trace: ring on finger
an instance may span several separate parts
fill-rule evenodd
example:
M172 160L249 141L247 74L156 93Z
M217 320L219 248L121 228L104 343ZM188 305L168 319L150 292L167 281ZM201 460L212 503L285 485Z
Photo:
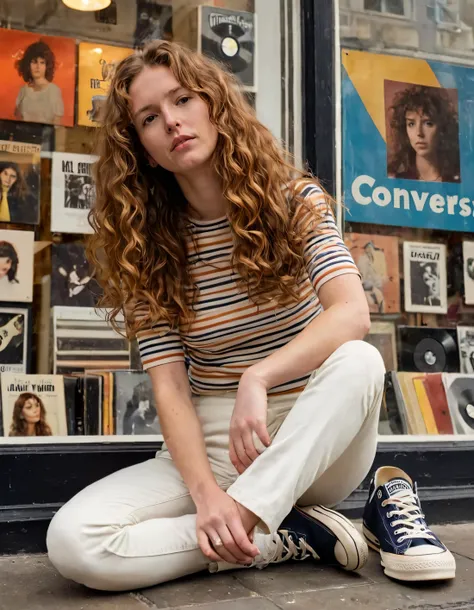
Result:
M215 547L219 547L223 546L223 544L222 540L218 537L212 541L213 546Z

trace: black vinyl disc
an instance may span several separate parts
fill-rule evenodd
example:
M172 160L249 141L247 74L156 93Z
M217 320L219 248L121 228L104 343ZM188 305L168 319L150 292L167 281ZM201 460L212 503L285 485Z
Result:
M470 428L474 429L474 391L471 389L464 389L460 394L458 400L458 407L460 415L464 421Z
M434 339L430 338L424 338L416 346L414 350L413 357L415 365L418 371L423 372L441 372L445 369L446 363L446 354L441 343Z
M399 370L428 373L443 372L459 372L459 356L455 329L400 326L399 331L400 342L399 361Z

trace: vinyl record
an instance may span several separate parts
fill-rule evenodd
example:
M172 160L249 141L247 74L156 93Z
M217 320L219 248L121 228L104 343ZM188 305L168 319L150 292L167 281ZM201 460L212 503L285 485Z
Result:
M399 327L399 335L401 346L399 367L401 371L430 373L445 372L459 372L459 357L455 329L416 327Z
M458 401L458 407L459 413L462 418L467 425L474 430L474 391L470 388L462 391L459 396Z

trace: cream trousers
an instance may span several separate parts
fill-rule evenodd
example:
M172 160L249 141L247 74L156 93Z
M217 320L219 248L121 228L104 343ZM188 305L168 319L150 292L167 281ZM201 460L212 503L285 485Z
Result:
M346 498L364 479L371 467L376 450L379 410L383 388L384 365L376 349L362 341L352 341L338 348L311 377L304 391L298 394L269 398L267 423L272 443L240 477L229 460L228 447L229 425L236 393L194 399L206 442L208 457L217 482L230 496L257 515L261 520L254 541L264 555L275 532L294 504L334 506ZM190 494L168 452L164 449L153 459L119 471L87 487L62 507L54 517L48 530L47 543L50 560L63 576L92 588L111 591L128 590L150 586L206 569L216 571L199 549L196 534L196 509Z

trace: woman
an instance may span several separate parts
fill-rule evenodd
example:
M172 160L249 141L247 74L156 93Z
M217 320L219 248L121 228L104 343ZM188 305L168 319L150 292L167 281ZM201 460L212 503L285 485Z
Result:
M416 85L412 85L397 94L391 109L391 143L388 147L391 151L388 163L388 173L390 177L437 182L460 182L459 128L457 112L448 91L442 88Z
M19 74L26 83L19 91L16 102L15 117L26 121L55 124L61 124L64 113L64 107L61 90L53 81L56 65L55 55L48 44L41 40L29 45L21 59L17 61L16 66Z
M19 261L18 255L14 247L11 243L4 241L0 241L0 293L1 295L3 290L7 291L9 285L19 283L17 276Z
M52 436L52 431L46 421L46 411L43 403L39 396L32 393L26 392L19 395L14 405L12 421L9 436Z
M102 304L111 308L112 319L124 310L131 333L138 333L143 364L150 373L165 446L154 459L116 473L80 492L54 516L47 538L50 559L63 575L96 589L123 590L153 585L197 571L268 565L289 559L320 558L350 570L363 566L368 549L352 523L325 507L337 504L357 487L370 469L375 454L379 409L383 385L383 362L375 348L361 341L369 326L368 306L357 270L338 233L326 197L314 179L298 176L267 129L258 122L235 82L214 63L175 44L158 41L119 63L107 99L102 146L96 170L97 203L90 214L96 233L89 248L106 290Z
M29 210L28 207L31 207L31 200L27 184L17 163L6 161L0 163L0 180L2 191L0 205L0 222L24 223L30 221L34 222L32 215L34 216L34 209Z

